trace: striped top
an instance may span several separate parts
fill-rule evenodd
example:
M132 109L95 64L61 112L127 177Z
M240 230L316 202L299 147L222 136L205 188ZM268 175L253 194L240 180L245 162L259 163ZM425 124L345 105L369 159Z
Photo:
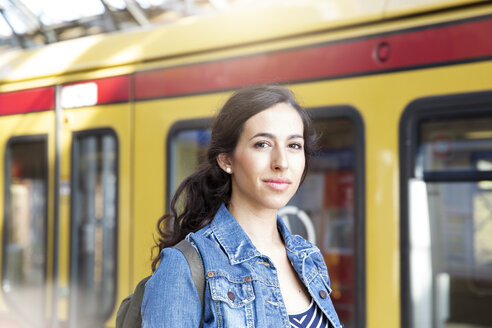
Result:
M296 328L328 328L332 327L327 318L314 302L312 299L309 307L304 312L297 314L289 314L290 326Z

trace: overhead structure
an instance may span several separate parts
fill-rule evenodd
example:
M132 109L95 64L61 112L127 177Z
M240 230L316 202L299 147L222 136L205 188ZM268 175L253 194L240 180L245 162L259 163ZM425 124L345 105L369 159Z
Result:
M139 26L170 23L187 16L209 14L229 8L232 4L248 2L247 0L107 0L93 0L96 6L101 9L97 14L90 16L81 15L76 19L70 19L48 23L43 18L42 2L37 3L38 10L34 9L30 5L31 0L0 0L0 51L11 48L30 48L59 41L95 34L111 32Z

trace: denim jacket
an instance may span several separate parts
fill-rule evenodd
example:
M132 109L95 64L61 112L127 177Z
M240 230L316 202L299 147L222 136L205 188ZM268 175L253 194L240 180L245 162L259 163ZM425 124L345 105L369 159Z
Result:
M257 250L245 232L223 204L211 222L198 232L189 234L186 238L199 250L204 265L206 282L204 304L204 327L255 327L290 328L287 310L283 301L275 266L271 260ZM199 327L201 316L201 302L191 276L191 272L184 256L178 249L166 248L161 251L161 262L146 286L141 310L143 327ZM279 217L277 225L286 246L288 258L314 300L335 328L343 327L340 323L329 295L331 291L327 269L319 249L298 235L292 235Z

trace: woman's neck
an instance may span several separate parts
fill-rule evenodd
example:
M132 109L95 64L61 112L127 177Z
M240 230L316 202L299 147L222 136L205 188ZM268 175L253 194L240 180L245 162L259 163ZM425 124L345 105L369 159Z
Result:
M246 204L236 205L231 201L228 207L229 212L231 213L251 240L257 249L262 253L268 255L273 248L284 247L283 241L277 228L277 209L266 209L260 210Z

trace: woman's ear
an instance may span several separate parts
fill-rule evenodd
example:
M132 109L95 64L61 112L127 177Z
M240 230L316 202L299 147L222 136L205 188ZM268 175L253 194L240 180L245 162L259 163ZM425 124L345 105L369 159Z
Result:
M232 174L232 163L231 159L229 155L225 153L220 153L217 157L217 162L218 164L221 168L223 170L229 174Z

